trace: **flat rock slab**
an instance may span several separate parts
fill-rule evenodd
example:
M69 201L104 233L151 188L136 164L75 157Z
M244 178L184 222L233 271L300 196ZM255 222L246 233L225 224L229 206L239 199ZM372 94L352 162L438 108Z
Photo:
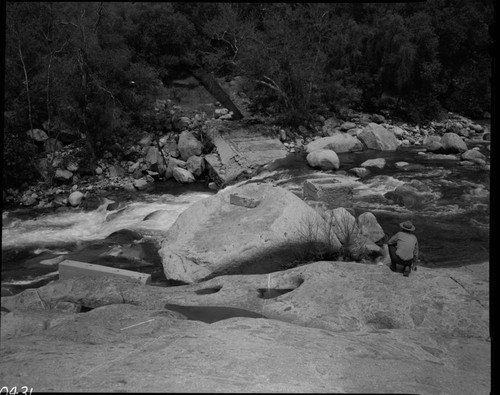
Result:
M110 324L100 324L87 313L78 315L78 323L66 321L37 335L16 338L1 344L2 358L0 368L3 384L12 386L20 382L39 391L102 391L137 392L203 392L256 392L421 393L430 394L489 393L490 385L489 343L476 339L439 336L420 331L400 330L376 330L351 333L336 333L320 329L303 327L271 319L232 318L212 324L162 317L162 311L145 311L139 316L127 320L128 309L124 309L124 314ZM69 336L72 328L85 328L78 333L90 335L84 342L80 335L73 340ZM121 325L130 325L138 319L148 321L155 320L121 331ZM95 336L106 328L106 342Z
M420 267L408 277L392 272L387 266L371 265L352 262L316 262L312 264L274 273L258 275L235 275L221 276L196 284L165 288L140 285L129 281L107 278L99 279L58 281L45 285L37 290L31 289L11 297L2 297L2 306L10 311L53 308L62 302L80 303L84 306L93 308L109 304L128 303L152 309L163 309L166 303L190 306L227 306L245 309L272 318L300 325L336 331L354 331L380 329L421 329L461 337L489 338L489 286L487 274L487 263L471 266L479 268L477 273L464 268L448 269L432 269ZM261 298L259 292L261 288L293 290L270 300Z
M225 185L237 179L242 175L251 173L255 169L275 160L284 158L288 153L285 147L269 126L263 125L249 125L244 123L234 122L213 121L212 123L207 124L207 134L216 148L217 154L210 154L205 157L209 167L209 171L214 180L220 185Z
M428 394L489 393L491 367L488 322L488 262L452 269L430 269L422 267L408 277L390 271L388 267L347 262L317 262L312 264L271 274L223 276L202 283L168 288L152 287L114 278L57 281L40 288L2 299L2 305L13 312L2 314L2 330L12 316L32 315L34 308L43 324L30 334L28 326L23 333L9 332L2 335L0 372L4 385L13 386L20 382L39 391L98 391L165 392L297 392L423 393ZM211 324L190 320L164 307L166 303L189 306L229 306L253 311L269 318L231 318ZM62 314L53 311L58 302L78 302L98 308L82 314ZM261 299L258 291L264 287L294 290L272 299Z

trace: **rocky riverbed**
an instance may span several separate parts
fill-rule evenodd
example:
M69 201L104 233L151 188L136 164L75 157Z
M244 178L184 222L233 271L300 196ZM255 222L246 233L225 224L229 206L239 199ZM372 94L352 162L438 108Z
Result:
M129 248L134 262L148 262L148 254L136 256L134 248L145 234L159 245L158 263L167 278L193 284L172 287L144 286L108 278L55 281L2 298L2 332L0 374L9 387L27 385L38 391L169 391L412 392L433 394L478 393L490 391L489 278L487 251L489 200L489 128L453 114L444 121L421 126L391 122L380 115L349 112L318 120L315 124L293 130L248 120L234 125L226 112L219 111L215 119L178 117L179 134L162 137L158 143L148 133L122 155L108 154L90 176L79 176L70 144L59 151L57 184L47 189L41 184L23 191L10 190L3 194L5 203L36 208L25 216L34 222L23 230L27 234L37 225L35 212L78 214L99 213L101 237L117 237L112 233L138 196L145 196L168 179L170 192L178 185L209 185L215 195L199 201L171 216L167 207L159 206L143 214L127 232L127 246L105 245L107 260ZM432 225L440 236L440 248L455 248L458 239L449 236L459 220L473 229L486 253L461 254L460 267L435 268L427 261L408 278L390 271L383 259L383 250L377 242L402 218L410 218L425 231ZM326 212L341 213L360 235L360 245L370 246L373 259L356 261L322 260L288 269L300 217L315 218ZM362 232L362 215L373 214L382 225L382 232ZM20 220L19 206L12 206L3 216L4 228L15 229ZM428 247L437 237L422 233L423 245ZM226 320L204 322L203 317L219 314ZM336 233L330 241L340 243L341 235ZM254 134L243 133L250 127Z

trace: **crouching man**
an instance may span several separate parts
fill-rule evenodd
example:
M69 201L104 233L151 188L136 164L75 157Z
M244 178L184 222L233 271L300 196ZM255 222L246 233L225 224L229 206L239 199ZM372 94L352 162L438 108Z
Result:
M409 276L412 269L416 271L419 252L418 245L418 241L415 235L412 233L415 229L414 225L409 221L406 221L400 224L402 231L398 232L388 240L387 245L388 243L389 252L391 260L391 270L396 271L398 263L404 267L403 272L403 276Z

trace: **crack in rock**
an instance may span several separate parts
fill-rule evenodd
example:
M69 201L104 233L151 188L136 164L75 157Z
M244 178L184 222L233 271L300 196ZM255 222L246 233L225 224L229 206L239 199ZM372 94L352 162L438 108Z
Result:
M464 287L464 285L457 280L452 276L450 276L450 278L463 288L471 298L475 300L478 304L485 309L487 309L487 306L483 305L480 300L473 295L469 290Z

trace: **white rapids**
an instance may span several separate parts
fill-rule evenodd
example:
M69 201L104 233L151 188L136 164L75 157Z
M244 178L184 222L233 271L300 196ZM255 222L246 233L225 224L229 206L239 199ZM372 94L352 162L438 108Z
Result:
M56 212L40 216L33 219L9 222L7 226L2 226L2 249L21 247L39 247L69 243L77 243L102 239L119 230L128 229L149 236L161 235L169 229L181 213L193 204L212 195L211 193L201 192L190 192L178 196L168 195L151 196L152 201L142 202L133 202L124 208L108 212L106 208L110 201L92 212L76 211ZM3 220L10 214L3 212ZM150 214L148 219L144 220Z

